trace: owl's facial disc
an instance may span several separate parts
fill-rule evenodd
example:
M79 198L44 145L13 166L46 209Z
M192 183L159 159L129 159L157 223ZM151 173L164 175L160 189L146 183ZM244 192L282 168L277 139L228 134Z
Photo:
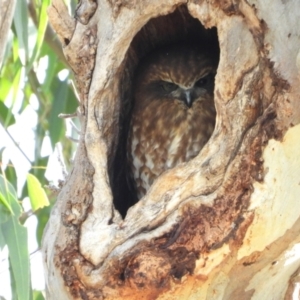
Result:
M179 88L177 84L171 82L165 81L161 81L160 86L161 84L161 88L167 93L170 93L178 89Z
M161 82L161 86L166 94L168 94L171 98L176 99L183 101L188 108L191 108L194 102L202 99L204 94L213 94L214 84L214 73L209 73L196 80L198 81L192 82L189 86L183 85L178 85L172 82L164 81Z
M206 90L193 87L188 89L184 88L179 88L177 92L178 93L173 93L174 98L179 100L183 101L185 105L189 108L191 108L194 102L200 98L202 97L200 96L206 93Z

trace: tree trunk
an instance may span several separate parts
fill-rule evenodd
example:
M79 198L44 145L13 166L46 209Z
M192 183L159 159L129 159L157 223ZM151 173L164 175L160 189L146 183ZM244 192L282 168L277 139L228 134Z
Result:
M14 14L16 2L15 0L0 0L1 13L0 16L0 38L1 36L0 43L0 67L2 67L3 57L5 52L7 41L7 39L11 25Z
M300 206L297 199L300 194L300 124L300 87L299 83L300 49L299 5L297 0L281 1L250 0L224 1L209 0L205 1L153 0L149 1L81 0L76 11L76 19L71 18L61 1L53 1L48 13L52 24L62 42L65 55L74 72L81 105L77 111L82 123L80 140L73 168L60 193L44 234L43 248L46 271L48 299L92 299L289 299L299 294L300 240ZM130 115L134 71L141 58L159 46L181 40L183 36L205 40L213 47L218 47L214 42L215 31L207 31L203 28L217 28L220 57L215 83L216 126L211 138L196 158L164 173L156 180L144 198L135 204L134 197L126 186L125 162L126 136Z

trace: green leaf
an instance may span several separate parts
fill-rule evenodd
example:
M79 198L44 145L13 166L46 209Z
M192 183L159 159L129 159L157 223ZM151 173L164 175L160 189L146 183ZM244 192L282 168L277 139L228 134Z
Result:
M8 164L5 170L5 177L8 182L12 184L12 186L17 186L17 178L16 171L14 166L11 161L11 163Z
M69 93L68 100L66 104L66 113L72 113L76 112L76 110L78 106L78 102L75 95L73 90L69 84Z
M6 244L5 241L2 231L1 225L0 227L0 250L2 250Z
M8 182L5 179L1 174L0 177L0 191L2 195L4 195L7 202L13 212L10 217L6 219L6 222L0 224L2 234L3 232L3 237L8 247L9 253L9 258L11 269L12 282L15 286L18 299L26 300L29 299L30 293L30 275L29 256L27 242L27 229L19 223L19 217L22 211L21 207L18 201L16 192L13 186Z
M30 291L30 271L29 256L27 242L27 229L20 224L16 216L12 216L7 222L1 225L1 228L6 242L8 246L11 268L11 275L13 276L18 297L18 299L26 300L29 299Z
M12 216L13 214L13 212L8 200L7 199L0 191L0 204L1 204L9 211ZM4 217L4 215L1 215L5 213L0 210L0 216L2 217L1 220L2 221Z
M11 88L12 84L11 80L5 77L4 76L6 75L2 76L1 75L0 82L0 101L4 102L5 101L8 94Z
M60 139L63 135L65 131L63 120L57 116L61 113L65 113L65 110L66 104L68 100L68 94L69 90L67 82L67 80L63 81L64 82L60 81L56 78L56 80L54 80L51 88L53 92L54 102L53 100L52 108L49 120L49 133L52 146L54 148L55 145Z
M41 87L46 94L50 89L52 82L56 77L56 76L61 70L65 68L64 64L59 60L58 60L57 56L46 43L44 43L41 50L41 57L46 56L48 57L48 66L45 80L42 86Z
M36 60L39 55L41 48L43 44L45 31L46 31L48 20L47 9L50 4L50 0L43 0L42 2L41 0L41 5L39 13L38 28L37 40L29 63L26 67L28 73L31 69L33 64Z
M14 275L14 273L10 259L9 260L9 266L10 282L12 295L12 299L18 299L18 297L16 287L16 281Z
M12 51L13 61L15 62L19 60L21 63L19 55L20 40L18 39L17 32L16 35L13 40ZM23 67L22 63L21 64Z
M30 200L33 211L35 211L39 209L49 205L49 201L44 189L41 185L39 181L34 175L28 173L27 178L27 186Z
M1 111L0 122L4 122L4 126L8 126L14 123L15 121L14 117L10 108L13 107L14 102L19 91L22 71L22 65L20 59L14 61L12 55L6 63L5 67L3 67L0 77L0 113ZM4 105L5 101L6 101L8 96L12 96L13 101L9 108Z
M16 192L13 186L1 175L0 176L0 202L8 211L11 215L15 215L19 216L21 212L21 208L18 202Z
M35 161L34 167L33 165L31 172L31 173L39 179L41 185L43 186L47 184L48 182L44 176L46 171L49 158L48 156L46 157L40 157L40 154ZM39 149L40 150L41 146Z
M3 102L0 101L0 121L1 123L5 128L15 123L15 119L13 115L12 115L10 111Z
M13 95L13 103L16 99L17 95L19 91L21 75L22 67L20 67L17 71L12 83ZM10 109L10 114L12 114L11 110Z
M0 176L0 223L4 223L8 221L12 216L16 216L18 217L20 215L22 210L17 198L17 194L13 186L8 182L6 178L1 175Z
M25 52L25 58L27 61L28 55L28 16L27 1L25 0L18 0L18 2L16 6L14 17L14 24L19 44L19 49L23 49ZM26 61L22 62L25 66L26 62Z
M33 291L33 299L36 300L44 300L45 299L41 291Z
M37 219L38 217L38 222L36 235L39 246L41 246L42 237L43 235L44 229L48 222L52 207L54 206L52 204L51 206L45 207L37 212L36 215Z

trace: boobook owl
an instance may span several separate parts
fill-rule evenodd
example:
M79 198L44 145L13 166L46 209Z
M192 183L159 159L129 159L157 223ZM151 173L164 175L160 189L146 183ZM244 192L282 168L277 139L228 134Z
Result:
M198 155L200 151L211 135L214 128L216 115L213 96L214 88L214 79L217 67L218 59L217 55L193 45L179 46L172 45L155 52L143 61L138 69L134 86L134 104L127 146L129 171L134 183L138 199L144 196L155 179L166 170L174 167L180 163L188 161Z

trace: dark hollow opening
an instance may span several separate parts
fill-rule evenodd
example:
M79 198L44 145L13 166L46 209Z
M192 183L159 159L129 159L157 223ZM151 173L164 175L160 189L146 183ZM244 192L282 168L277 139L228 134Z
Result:
M112 171L110 175L111 182L114 198L114 205L124 218L129 207L135 204L138 200L132 181L128 175L127 150L127 141L133 104L133 91L134 87L135 73L140 61L157 49L170 45L177 44L193 44L204 45L210 51L216 52L219 57L219 46L216 28L209 29L205 29L198 19L193 18L188 12L187 7L184 5L179 7L171 14L151 19L137 34L134 38L127 53L123 66L123 73L120 85L121 100L120 129L118 144L113 163Z

